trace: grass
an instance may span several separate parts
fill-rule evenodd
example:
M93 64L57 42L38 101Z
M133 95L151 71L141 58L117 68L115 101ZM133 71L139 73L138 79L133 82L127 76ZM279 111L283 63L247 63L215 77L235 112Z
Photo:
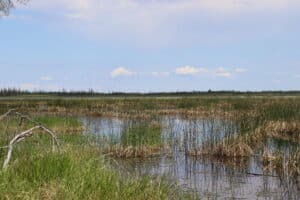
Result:
M235 116L229 115L229 119L234 121L238 128L236 135L233 131L220 141L204 144L200 147L194 149L190 149L188 153L192 156L199 157L207 156L216 158L232 160L243 160L248 159L252 156L258 156L263 162L272 165L272 170L276 171L278 175L285 176L294 175L297 179L300 175L299 165L300 161L295 158L299 158L300 140L300 102L298 98L263 98L255 99L251 98L247 99L237 99L227 99L221 104L217 103L213 107L219 106L223 112L239 112ZM288 152L282 152L272 153L267 156L261 149L265 147L269 139L275 139L280 141L284 141L295 144L297 147ZM216 100L211 102L214 104Z
M91 144L91 138L78 134L71 134L67 132L59 132L58 136L61 142L60 150L52 152L49 138L45 135L37 134L16 145L13 154L10 164L7 170L0 170L0 199L108 199L138 199L191 199L189 195L181 191L174 185L162 178L142 177L133 177L114 170L107 164L100 148ZM51 128L59 130L69 130L69 127L78 128L82 126L72 117L68 118L55 116L40 116L35 119ZM0 122L1 127L7 127L6 132L11 132L18 123L16 120ZM2 131L1 134L1 144L6 144L7 139L12 137L14 132L8 135ZM3 163L6 151L1 148L0 162ZM30 123L25 123L20 129L30 126Z
M137 178L133 177L129 178L124 178L104 164L104 160L100 152L95 149L86 147L78 148L73 148L69 147L61 152L54 152L40 153L36 151L32 154L18 157L11 165L7 171L0 171L0 187L1 199L178 199L179 193L175 190L176 186L171 186L166 182L160 179L154 180L148 177Z
M286 154L279 152L272 152L267 145L268 139L273 139L300 144L300 97L275 96L222 96L210 95L212 96L167 98L90 98L83 99L77 98L55 98L12 100L0 99L0 111L4 112L11 108L16 108L20 111L35 116L36 119L58 132L64 148L61 153L49 151L43 147L50 145L47 137L37 135L20 145L14 153L10 169L6 172L1 172L0 191L5 199L17 199L23 197L28 198L41 199L117 199L121 197L129 199L178 199L178 193L168 184L160 180L154 181L148 178L135 178L125 179L104 164L102 153L122 158L137 157L147 157L156 155L160 152L162 144L161 136L162 128L160 124L152 123L153 119L163 115L174 115L189 119L200 118L214 118L230 121L236 124L236 130L232 129L221 141L219 136L211 136L212 142L206 141L207 145L190 149L188 153L193 156L210 156L237 163L241 160L245 161L254 155L259 156L265 166L283 176L294 176L299 177L299 147ZM123 118L130 120L138 118L138 123L125 127L121 135L121 142L101 149L98 145L92 145L97 139L71 134L83 131L81 125L74 116L103 116ZM15 120L11 122L0 122L0 145L4 146L12 136L26 126L17 127L19 121ZM0 149L1 162L6 150Z
M159 156L161 151L161 147L163 146L161 132L162 134L162 125L158 122L154 121L148 122L143 120L136 123L126 125L129 127L124 127L119 143L115 144L107 145L107 147L103 148L103 152L117 158L143 158L150 157Z
M161 145L161 129L162 131L161 124L158 123L160 122L144 122L144 123L140 121L138 124L135 124L125 129L121 137L121 144L125 146L139 146L144 145L153 146L157 146Z
M280 96L257 96L253 95L245 96L226 96L209 95L203 96L188 97L180 96L176 98L157 98L153 97L145 98L141 97L133 98L122 97L116 98L72 98L54 97L35 99L27 98L21 99L13 98L0 100L0 111L5 112L10 108L17 108L19 111L33 115L37 113L44 114L76 115L86 115L109 116L113 116L130 118L135 117L141 117L148 118L156 114L186 114L186 116L220 116L227 117L229 116L233 118L242 114L247 113L257 114L265 113L264 118L274 119L298 117L300 105L299 96Z

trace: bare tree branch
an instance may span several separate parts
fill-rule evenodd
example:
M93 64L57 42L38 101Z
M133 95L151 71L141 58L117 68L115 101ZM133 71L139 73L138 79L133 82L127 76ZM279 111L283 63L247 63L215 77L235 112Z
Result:
M8 146L8 150L6 158L3 165L3 169L6 169L8 166L9 162L11 158L12 153L14 145L15 144L16 144L28 137L32 136L34 134L34 130L40 129L44 131L44 132L52 137L53 142L52 147L53 145L53 150L55 150L55 145L58 146L58 141L56 135L52 131L45 127L41 125L39 125L34 127L33 127L15 136L10 142Z
M39 129L43 131L43 133L50 135L52 139L52 150L54 151L56 146L58 147L59 145L58 140L54 131L51 130L45 126L29 117L30 116L22 115L24 114L18 112L14 109L11 109L4 114L0 116L0 121L7 117L11 115L14 115L21 118L21 122L24 120L26 120L35 125L35 126L25 131L18 134L10 141L8 146L2 147L0 148L8 148L8 150L6 158L3 165L3 169L6 169L8 166L9 162L11 158L14 145L27 138L28 137L32 136L34 133L34 131Z
M12 109L8 110L5 114L1 115L0 116L0 121L7 117L13 112L15 111L15 109Z

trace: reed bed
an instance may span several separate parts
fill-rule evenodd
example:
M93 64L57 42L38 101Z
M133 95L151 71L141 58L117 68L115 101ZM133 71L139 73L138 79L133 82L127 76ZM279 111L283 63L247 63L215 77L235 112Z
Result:
M160 115L181 114L189 117L202 116L200 117L211 116L219 116L235 118L245 113L252 113L252 115L256 115L261 114L260 110L270 110L267 113L274 116L278 115L280 109L287 117L290 117L292 112L296 113L300 106L299 97L265 97L247 96L247 99L243 96L224 97L214 96L208 96L206 97L200 97L156 98L98 98L94 99L82 98L65 98L61 97L53 98L36 99L24 98L19 100L13 98L8 100L4 99L0 100L0 111L5 112L10 108L15 108L22 112L30 114L36 114L38 113L42 115L49 114L75 115L114 116L127 118L132 117L138 117L147 118L152 115ZM275 112L270 112L272 110Z
M58 132L62 132L61 140L66 141L64 145L70 145L70 153L67 149L63 154L63 160L68 160L66 166L71 166L77 169L74 165L90 169L85 165L76 162L87 162L86 157L94 158L103 154L118 158L145 158L162 155L167 148L169 155L177 151L183 151L188 155L194 158L208 158L214 160L219 160L232 166L238 166L242 163L247 163L252 156L258 157L262 162L265 171L271 171L284 178L291 176L299 178L300 101L300 97L256 97L252 96L242 97L225 97L207 96L209 97L177 98L141 98L57 99L12 100L14 101L0 100L0 110L5 111L9 108L16 108L23 112L30 114ZM146 185L153 190L147 191L145 187L141 189L147 196L140 196L140 193L130 192L123 188L128 184L133 186L128 189L132 191L137 190L139 186L136 179L124 183L118 179L117 175L106 177L112 189L117 191L117 197L110 193L106 194L94 192L100 188L82 189L72 185L71 190L76 196L69 195L78 199L87 195L87 191L91 192L89 198L98 198L106 195L112 199L120 198L124 192L124 196L133 199L143 198L152 199L176 199L176 195L172 190L161 188L155 188L149 180ZM122 119L121 132L117 134L99 138L95 137L88 140L86 136L76 140L77 136L71 136L67 133L87 132L72 116L92 116ZM67 194L66 187L70 180L75 181L73 176L63 171L60 179L50 179L44 182L40 180L39 185L28 186L35 198L51 196L62 199ZM18 120L10 124L0 123L2 134L1 145L7 144L7 138L18 132ZM296 148L284 152L269 144L269 141L274 139L296 144ZM98 184L94 177L89 181L83 177L87 176L97 176L102 173L112 174L106 171L85 174L84 170L80 170L77 175L84 178L75 183L80 184L86 183L94 185ZM13 182L11 186L8 181L12 178L6 180L4 175L3 181L6 185L0 186L0 190L9 197L16 197L5 187L10 187L18 190L27 185L18 186L18 182ZM92 156L79 154L75 147L81 147L86 145L98 151ZM38 136L33 137L30 144L42 143L40 145L31 145L40 147L49 144ZM42 150L41 156L34 159L41 160L51 154ZM21 159L16 159L12 166L17 166L21 163L28 165ZM150 193L154 190L160 191L162 196ZM22 147L13 158L19 158ZM107 170L100 161L99 168ZM80 157L84 160L76 160L75 157ZM76 152L80 155L74 156L72 152ZM26 158L30 160L31 156L27 154ZM167 123L171 127L163 127ZM56 159L56 163L64 162ZM19 180L24 182L22 175ZM4 150L0 150L1 157ZM168 119L163 121L165 115ZM67 116L64 120L61 116ZM13 167L11 170L18 170Z
M266 130L264 130L268 135L270 137L288 141L296 143L300 143L300 121L294 121L290 122L284 121L270 121L272 122L268 122L264 128Z
M268 152L264 152L263 156L262 161L264 167L264 171L268 172L270 171L274 171L281 177L295 181L297 181L297 183L300 183L300 165L299 161L300 157L300 151L296 150L289 155L285 155L280 152L276 152L272 153Z

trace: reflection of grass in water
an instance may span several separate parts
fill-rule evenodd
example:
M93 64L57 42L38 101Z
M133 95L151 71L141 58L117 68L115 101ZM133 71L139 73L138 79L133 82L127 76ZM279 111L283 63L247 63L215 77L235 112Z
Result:
M238 135L228 134L221 142L217 142L211 145L207 145L202 149L195 149L189 152L192 155L211 155L219 157L237 158L238 157L242 158L251 156L260 148L266 144L268 138L272 138L296 143L300 144L300 106L299 101L292 99L288 101L282 99L278 99L271 102L262 102L262 104L257 105L253 112L243 112L234 118L238 127ZM300 148L298 144L298 148L293 148L289 154L287 159L291 158ZM237 108L244 110L248 106L242 106L238 104L232 104ZM300 163L298 160L297 163Z
M151 146L156 145L160 145L161 143L161 125L157 123L147 124L143 123L139 123L127 128L126 128L122 134L121 139L121 144L127 146L136 146L147 145Z
M138 121L127 124L127 127L124 127L119 143L111 143L107 145L103 148L103 152L110 155L114 157L123 158L144 158L148 157L159 156L161 152L161 144L162 146L161 137L162 128L160 123L149 121Z

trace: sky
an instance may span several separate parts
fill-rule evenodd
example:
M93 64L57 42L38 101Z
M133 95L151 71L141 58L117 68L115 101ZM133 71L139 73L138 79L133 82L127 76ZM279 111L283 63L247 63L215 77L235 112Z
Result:
M42 0L31 0L25 5L16 5L9 16L0 18L0 88L18 88L26 90L84 90L91 89L101 92L138 92L227 90L300 90L300 0L294 0Z

